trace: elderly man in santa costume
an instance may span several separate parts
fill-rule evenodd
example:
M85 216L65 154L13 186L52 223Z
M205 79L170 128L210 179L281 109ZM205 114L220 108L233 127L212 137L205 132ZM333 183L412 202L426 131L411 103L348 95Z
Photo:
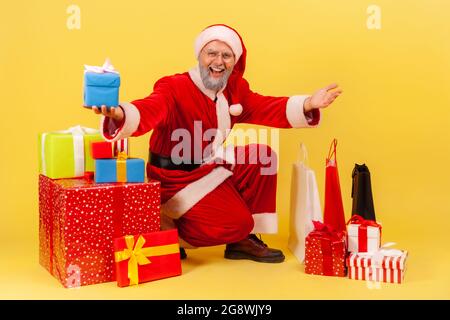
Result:
M179 233L182 259L187 257L183 248L191 248L226 244L225 259L247 259L269 263L282 262L285 258L281 250L269 248L255 233L277 233L276 194L276 171L265 175L262 169L276 162L276 154L266 146L256 145L224 148L223 144L231 128L237 123L248 123L280 128L300 128L317 126L320 119L320 109L328 106L342 92L334 83L310 95L299 95L288 97L278 97L264 96L252 91L243 76L246 63L246 49L240 35L231 27L224 25L212 25L203 30L195 41L195 56L200 63L190 71L161 78L155 84L150 96L111 108L103 106L93 107L95 113L102 114L102 131L106 141L114 141L132 136L139 136L153 130L149 147L150 153L146 176L161 182L161 213L162 229L177 228ZM180 148L180 136L203 137L204 132L209 132L210 139L194 139L188 148ZM249 161L259 151L260 147L267 147L268 156L273 162ZM235 161L239 158L247 161Z

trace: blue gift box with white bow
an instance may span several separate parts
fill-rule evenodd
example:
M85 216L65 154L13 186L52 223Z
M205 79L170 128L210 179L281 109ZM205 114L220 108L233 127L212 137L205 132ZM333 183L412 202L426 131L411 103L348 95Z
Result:
M102 67L94 66L85 66L84 79L84 106L88 107L106 105L107 107L118 106L119 102L120 75L107 60Z

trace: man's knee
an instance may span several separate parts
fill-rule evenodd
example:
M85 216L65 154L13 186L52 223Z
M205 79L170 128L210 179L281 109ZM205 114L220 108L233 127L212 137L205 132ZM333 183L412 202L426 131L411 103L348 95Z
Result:
M215 244L226 244L230 243L237 242L246 238L250 233L253 229L254 225L253 219L249 216L238 221L237 220L235 224L220 228L220 230L216 230L216 233L213 235L211 235L211 240L215 242Z
M254 223L252 216L248 211L234 221L230 222L226 225L218 227L210 236L211 240L218 244L224 244L236 242L241 240L247 237L253 229Z
M192 245L198 247L219 245L236 242L246 238L253 229L254 223L252 216L249 211L244 213L232 221L227 221L227 224L209 225L205 225L200 222L188 221L184 221L184 219L180 219L177 223L180 235L183 239Z

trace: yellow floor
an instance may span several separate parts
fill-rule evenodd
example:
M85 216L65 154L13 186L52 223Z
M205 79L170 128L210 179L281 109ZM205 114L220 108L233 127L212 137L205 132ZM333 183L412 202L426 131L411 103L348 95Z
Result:
M0 269L0 299L7 299L228 299L446 299L450 298L450 254L447 248L448 236L443 230L425 233L421 232L418 226L396 240L409 250L408 266L404 284L389 284L383 283L379 285L341 278L314 276L305 274L302 267L286 248L286 239L275 236L266 236L262 237L272 246L284 249L287 259L283 264L265 264L248 261L232 261L223 258L223 246L192 250L188 251L188 259L182 262L183 276L156 281L133 287L118 288L114 282L71 289L65 289L38 264L38 251L37 242L33 239L7 247L8 241L4 238L2 251L3 257Z

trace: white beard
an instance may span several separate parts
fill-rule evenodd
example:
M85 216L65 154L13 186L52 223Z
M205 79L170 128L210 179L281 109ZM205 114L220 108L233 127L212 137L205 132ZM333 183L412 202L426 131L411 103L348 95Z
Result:
M232 69L228 70L225 70L224 73L221 78L217 79L210 77L209 73L209 69L207 66L206 68L199 64L200 75L203 83L206 88L210 90L216 91L216 92L223 88L226 84L230 75L231 75Z

